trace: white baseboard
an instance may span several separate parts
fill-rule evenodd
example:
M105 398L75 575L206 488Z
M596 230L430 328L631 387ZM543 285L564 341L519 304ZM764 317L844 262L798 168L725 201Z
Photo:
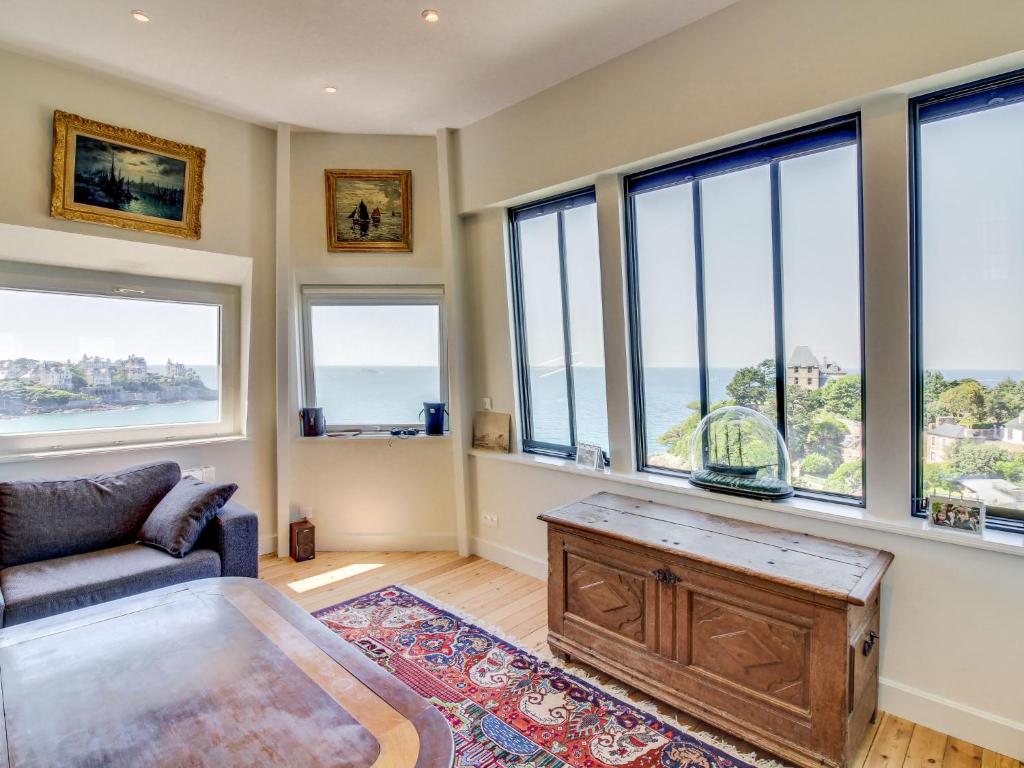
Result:
M259 537L258 546L258 555L275 554L277 549L277 537L275 534L271 534Z
M1024 761L1024 723L960 703L926 691L921 690L887 678L880 678L879 709L999 753Z
M318 530L316 534L316 551L451 551L457 549L457 536L454 532L447 534L355 534L341 533L327 534Z
M534 577L546 581L548 575L546 558L539 558L521 551L477 537L472 537L471 542L472 553L479 556Z

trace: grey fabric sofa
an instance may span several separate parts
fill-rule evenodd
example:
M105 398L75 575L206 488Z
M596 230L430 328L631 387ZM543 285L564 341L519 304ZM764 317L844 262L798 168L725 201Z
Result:
M118 472L77 478L0 482L0 615L4 627L194 579L222 576L258 577L257 515L235 503L228 502L205 528L195 548L181 558L135 542L140 528L159 501L182 479L180 467L171 461L137 466Z

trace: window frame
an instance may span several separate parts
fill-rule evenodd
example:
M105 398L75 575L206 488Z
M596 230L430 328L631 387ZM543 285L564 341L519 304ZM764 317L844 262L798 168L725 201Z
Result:
M591 186L508 209L507 214L509 243L513 334L515 338L516 371L519 394L521 445L523 452L574 459L577 452L577 419L575 399L575 380L573 374L571 328L569 312L568 278L564 216L565 211L597 203L595 186ZM557 216L560 286L563 341L563 352L567 394L568 422L570 443L565 445L533 439L532 389L530 382L523 278L518 224L523 221L552 214ZM602 450L605 466L609 465L608 452Z
M911 435L912 463L910 497L911 515L918 518L927 518L923 483L924 477L924 464L922 452L924 423L923 301L923 271L921 177L922 166L920 132L922 124L998 108L1010 104L1024 102L1024 68L919 95L908 100L908 113L910 241L911 383ZM1011 533L1024 533L1024 516L1020 519L1001 515L986 508L986 528Z
M437 306L439 319L438 336L439 399L447 404L449 400L448 346L444 288L440 285L333 285L307 284L300 287L301 307L301 337L299 346L302 401L305 407L316 407L316 383L311 311L313 306ZM349 430L360 430L365 433L387 433L394 429L424 429L421 421L412 423L369 423L351 424L327 423L327 433Z
M654 466L647 463L644 375L635 200L637 194L689 183L693 183L695 292L699 386L702 418L708 413L709 401L705 281L700 180L764 165L769 166L772 233L772 288L777 415L776 424L785 441L787 433L786 365L785 342L780 163L785 160L845 146L854 146L857 152L858 284L858 328L860 336L862 492L860 497L845 494L796 488L796 496L865 508L868 494L867 417L863 204L863 153L861 139L861 115L857 112L781 132L632 174L623 177L626 250L626 286L630 352L635 463L637 471L686 478L690 472Z
M225 438L244 434L244 407L241 394L241 291L237 285L183 280L95 270L86 270L22 262L0 261L0 288L14 290L129 300L213 306L220 308L218 337L220 414L217 422L183 422L149 425L85 428L5 435L0 435L0 456L6 457L83 450L95 450L167 442Z

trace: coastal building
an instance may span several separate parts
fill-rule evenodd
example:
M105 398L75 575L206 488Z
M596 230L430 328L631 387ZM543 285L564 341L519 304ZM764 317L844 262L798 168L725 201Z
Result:
M147 380L149 373L146 361L144 357L134 355L130 355L124 360L116 362L122 376L127 380L131 382L142 382Z
M181 363L175 363L168 359L166 366L166 377L174 381L186 379L188 378L188 370L187 366Z
M72 387L73 377L69 367L65 365L53 366L48 366L44 365L38 374L38 383L49 388L54 389L68 390Z
M826 386L830 380L843 377L847 374L839 365L823 357L820 362L808 346L796 346L787 364L787 384L809 391L814 391Z

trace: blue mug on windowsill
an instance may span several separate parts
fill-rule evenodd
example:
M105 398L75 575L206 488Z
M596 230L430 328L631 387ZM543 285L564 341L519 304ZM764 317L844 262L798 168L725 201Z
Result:
M301 433L303 437L311 437L322 436L326 434L326 426L323 408L316 407L300 408Z
M447 412L446 404L442 402L438 403L428 402L424 402L420 415L424 416L424 431L426 435L443 435L444 431L444 417Z

